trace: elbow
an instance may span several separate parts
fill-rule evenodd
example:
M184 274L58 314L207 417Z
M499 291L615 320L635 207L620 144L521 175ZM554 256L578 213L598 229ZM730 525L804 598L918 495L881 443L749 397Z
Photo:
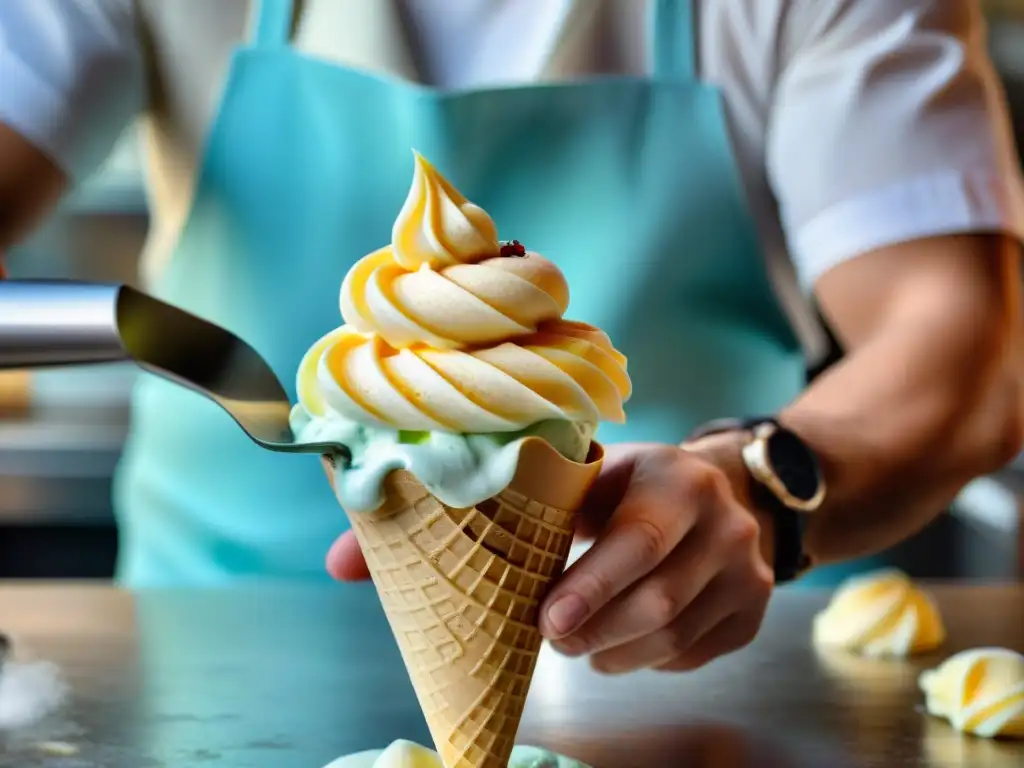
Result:
M997 276L1000 300L984 303L988 311L976 311L971 322L973 343L967 345L970 350L961 362L959 373L950 377L958 383L959 394L946 434L952 436L952 451L964 482L998 471L1016 458L1024 446L1024 355L1022 351L1021 300L1018 245L1004 239L1003 259L997 262L1001 270Z
M1002 402L1000 424L993 428L993 437L991 449L986 456L987 462L986 473L999 470L1015 459L1024 445L1024 389L1020 376L1015 374L1005 383L1005 393L1001 396Z
M951 433L958 437L960 459L958 463L965 482L1000 470L1017 457L1024 445L1024 378L1018 364L1009 357L1017 357L1010 352L1000 363L998 372L988 378L986 385L962 403L953 420L959 426Z

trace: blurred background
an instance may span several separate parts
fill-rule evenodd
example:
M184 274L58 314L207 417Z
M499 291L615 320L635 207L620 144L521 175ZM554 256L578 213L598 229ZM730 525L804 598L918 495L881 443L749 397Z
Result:
M36 373L0 373L0 578L110 578L118 542L110 505L111 479L127 431L129 398L135 371L131 366L108 366ZM75 193L32 239L8 256L11 276L64 277L136 283L138 257L147 229L147 211L135 129L130 129L103 170ZM1024 465L1024 460L994 477L983 479L968 488L949 514L898 550L899 563L915 576L953 578L1024 578ZM1024 0L988 0L991 50L1006 86L1019 146L1024 146Z

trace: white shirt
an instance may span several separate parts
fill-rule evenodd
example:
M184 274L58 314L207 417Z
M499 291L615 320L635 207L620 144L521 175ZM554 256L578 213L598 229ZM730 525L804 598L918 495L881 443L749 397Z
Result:
M887 244L953 232L1003 231L1024 239L1024 189L1000 85L986 54L984 23L976 0L696 0L698 72L722 89L734 150L777 291L810 355L820 352L821 336L800 293L838 263ZM250 0L9 0L0 3L0 118L46 152L76 181L96 169L130 120L143 115L152 226L145 259L150 276L167 260L187 214L197 161L221 91L231 51L245 40L250 25ZM293 43L309 56L451 88L578 78L598 74L644 74L646 0L304 0Z

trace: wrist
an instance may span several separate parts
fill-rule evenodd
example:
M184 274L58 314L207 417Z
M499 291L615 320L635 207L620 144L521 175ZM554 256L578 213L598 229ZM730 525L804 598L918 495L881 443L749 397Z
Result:
M719 469L726 477L735 499L754 516L760 527L760 553L770 568L775 560L774 543L774 519L770 512L759 507L755 501L751 486L751 477L742 456L742 452L750 437L749 432L736 430L727 432L712 434L681 444L682 449L707 461Z

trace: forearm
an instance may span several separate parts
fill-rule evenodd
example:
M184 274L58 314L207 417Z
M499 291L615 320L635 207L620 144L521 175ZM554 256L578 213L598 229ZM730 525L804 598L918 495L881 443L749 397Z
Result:
M816 564L848 559L882 550L916 532L937 515L969 480L999 468L1017 452L1021 441L1021 387L1019 358L1020 286L1017 245L1006 238L949 238L899 247L899 252L862 257L824 288L848 352L844 360L818 379L778 415L819 455L828 489L825 504L808 519L804 547ZM747 437L734 434L705 439L688 447L725 471L736 495L757 513L764 530L766 555L771 553L771 517L753 508L748 492L750 479L739 453Z
M818 381L782 413L781 420L800 435L820 456L829 491L824 506L808 520L805 547L816 563L852 558L884 549L924 527L972 478L996 470L1016 452L1020 442L1020 398L1017 374L1008 363L1008 350L981 344L972 349L944 349L940 339L922 345L920 336L909 330L905 335L894 331L855 352Z
M1016 454L1021 444L1021 386L1019 356L1021 320L1020 245L1009 238L994 235L937 238L903 245L853 261L819 286L819 294L849 349L847 358L812 385L781 417L818 452L828 485L828 501L808 522L805 546L815 562L830 562L881 550L916 532L940 512L969 480L997 469Z

